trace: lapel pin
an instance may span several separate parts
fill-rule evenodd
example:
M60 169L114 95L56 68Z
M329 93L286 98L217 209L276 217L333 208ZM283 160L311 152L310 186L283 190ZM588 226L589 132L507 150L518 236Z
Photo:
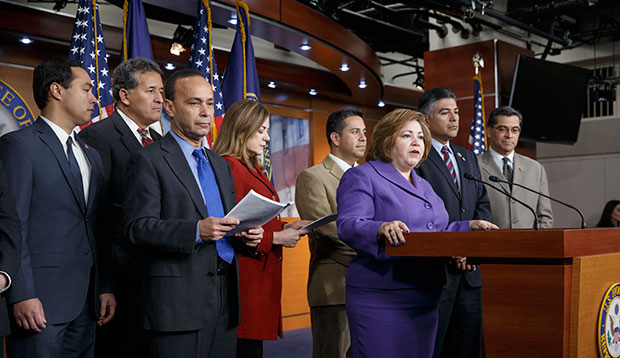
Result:
M518 167L519 171L523 171L523 170L520 166L519 169Z
M464 161L466 161L466 160L459 151L458 153L457 151L457 156Z

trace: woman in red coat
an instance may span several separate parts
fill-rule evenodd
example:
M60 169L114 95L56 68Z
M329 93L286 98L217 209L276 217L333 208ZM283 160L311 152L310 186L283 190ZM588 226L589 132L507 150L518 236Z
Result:
M298 221L291 223L283 223L278 216L263 226L264 232L262 240L255 251L241 250L238 255L241 305L241 323L238 329L237 358L262 357L262 340L274 340L282 336L281 292L282 288L282 247L295 247L300 237L307 232L300 229L311 221ZM268 134L269 124L269 113L262 104L249 100L240 100L232 105L227 111L213 149L230 163L238 202L251 190L272 200L279 201L278 193L272 186L262 170L262 165L258 160L270 138Z

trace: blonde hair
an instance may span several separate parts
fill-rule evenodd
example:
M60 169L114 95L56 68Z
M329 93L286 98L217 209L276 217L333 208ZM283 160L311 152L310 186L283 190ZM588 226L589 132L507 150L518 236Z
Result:
M422 158L416 166L417 167L427 158L432 146L430 131L423 121L423 114L419 112L407 109L397 109L383 116L373 130L371 138L371 146L366 157L366 161L376 160L380 160L387 163L392 162L391 151L396 142L399 133L406 123L410 121L416 121L420 124L424 137L424 152Z
M247 140L259 130L265 120L269 118L269 112L261 103L251 100L243 99L236 102L227 110L213 147L213 150L221 156L230 156L240 160L252 171L255 164L262 168L262 166L248 151L246 147Z

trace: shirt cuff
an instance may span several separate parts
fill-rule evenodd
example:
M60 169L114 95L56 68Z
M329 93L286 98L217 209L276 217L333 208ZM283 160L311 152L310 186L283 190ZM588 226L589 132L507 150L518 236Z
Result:
M203 242L201 238L200 239L199 230L199 221L196 226L196 233L195 244L197 245L202 243Z
M7 283L6 287L0 289L0 294L1 294L7 290L11 285L12 281L10 276L7 272L1 271L0 270L0 274L2 274L6 276L8 282Z

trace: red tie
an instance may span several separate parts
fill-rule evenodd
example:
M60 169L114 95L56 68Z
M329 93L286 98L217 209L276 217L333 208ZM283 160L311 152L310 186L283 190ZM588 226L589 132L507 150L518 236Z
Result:
M141 137L141 142L143 147L147 147L153 141L148 135L148 130L146 129L138 128L138 131Z

